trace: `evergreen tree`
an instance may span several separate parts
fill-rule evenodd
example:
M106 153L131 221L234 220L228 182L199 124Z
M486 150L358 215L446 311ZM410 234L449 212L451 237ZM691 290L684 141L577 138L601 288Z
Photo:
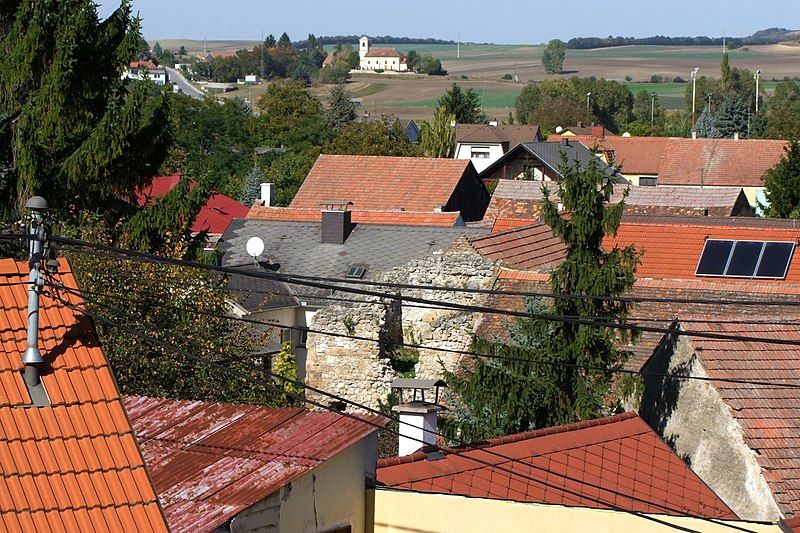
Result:
M729 90L730 84L731 70L729 62L729 57L727 52L723 54L721 62L721 88L723 93Z
M455 115L455 120L459 123L482 123L486 122L486 117L481 108L481 99L477 92L471 88L465 91L457 83L453 83L452 87L443 96L439 98L437 103L438 107L443 107L448 115Z
M548 74L560 73L563 69L563 65L565 57L565 45L560 39L552 39L545 48L542 55L542 63L545 69Z
M451 125L456 116L451 113L443 106L438 106L434 114L433 122L424 121L420 127L420 145L423 155L427 157L447 158L452 156L455 145L455 130Z
M260 185L265 182L265 177L261 168L258 164L254 164L251 170L247 175L239 198L240 202L248 206L252 206L254 202L261 197L261 189Z
M165 156L170 140L168 94L146 82L136 83L127 88L120 83L119 74L136 55L140 44L139 20L132 18L130 4L126 0L104 21L100 21L93 1L21 0L0 6L0 110L0 216L13 216L31 195L41 194L56 208L70 207L104 211L113 200L130 194L151 178Z
M272 48L276 46L276 40L274 35L273 34L269 34L265 39L264 43L264 47L267 49Z
M473 367L452 373L445 372L445 379L455 395L457 407L452 426L447 429L467 441L593 418L608 412L612 376L608 369L619 368L631 354L617 347L630 340L624 332L608 328L536 318L520 319L514 333L514 345L507 345L478 340L475 348L506 359L477 359ZM564 160L560 171L564 177L558 185L558 196L565 210L573 216L564 218L544 187L543 219L567 246L564 262L551 273L551 290L554 294L599 297L620 296L633 286L635 268L639 261L639 254L633 247L606 249L603 245L604 236L616 234L623 212L623 203L609 205L614 185L597 161L591 160L585 170ZM550 315L570 317L612 325L625 324L628 313L628 302L601 299L554 298L549 310ZM530 313L542 314L545 308L541 301L531 300L525 305Z
M287 48L291 46L292 46L291 40L286 32L284 32L280 37L277 43L277 46L281 48Z
M154 56L157 58L161 57L162 53L163 55L163 50L160 44L161 43L157 41L153 47L152 51Z
M800 219L800 143L793 141L789 146L785 148L785 152L778 164L767 172L764 178L766 203L759 202L759 206L767 217Z
M716 120L707 107L705 107L696 124L696 131L699 138L718 138L721 136L716 125Z
M331 88L328 108L327 113L329 126L333 129L337 130L355 121L357 104L353 101L351 92L341 85L337 85Z
M300 384L294 382L298 381L298 370L297 361L292 349L291 342L287 341L281 345L281 349L273 368L273 373L285 379L275 378L276 384L284 390L282 401L284 405L292 405L297 403L295 396L304 396L304 387Z
M737 132L741 138L747 138L749 131L749 105L734 93L727 93L716 119L717 127L721 138L733 138Z

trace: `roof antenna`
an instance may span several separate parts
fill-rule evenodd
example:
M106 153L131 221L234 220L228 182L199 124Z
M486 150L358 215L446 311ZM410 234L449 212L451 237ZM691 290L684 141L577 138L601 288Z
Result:
M44 281L40 269L43 259L43 244L46 239L46 232L44 216L49 206L44 198L35 195L27 201L26 206L31 212L29 219L29 259L30 271L29 276L27 346L23 355L24 371L24 380L29 389L37 387L40 383L39 367L44 361L38 347L39 303L39 297Z

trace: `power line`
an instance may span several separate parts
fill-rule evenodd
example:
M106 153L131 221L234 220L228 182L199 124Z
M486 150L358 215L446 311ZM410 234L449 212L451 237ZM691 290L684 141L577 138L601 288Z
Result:
M613 374L637 375L645 377L655 377L674 380L728 383L782 389L800 389L800 384L794 383L739 379L735 378L676 375L666 373L620 368L605 368L558 361L550 361L446 348L415 343L397 342L297 326L293 326L247 318L211 313L194 308L179 307L164 303L159 295L148 295L148 297L162 301L162 305L168 305L174 309L192 312L200 315L280 329L286 329L309 333L374 343L381 345L411 348L481 358L529 363L542 365L568 367L586 371ZM82 297L95 304L121 314L121 309L98 301L92 298L86 298L87 293L121 300L121 296L95 291L80 291L61 286L57 288Z
M635 511L624 510L613 503L568 489L567 487L555 486L539 479L524 475L511 469L466 454L474 449L467 448L462 450L451 448L444 448L434 444L430 445L423 440L407 436L367 419L348 413L339 411L321 403L292 393L265 381L256 379L244 373L209 360L163 342L151 336L92 312L87 309L82 309L59 297L51 294L56 299L73 311L82 312L111 326L143 339L149 343L225 372L291 397L297 401L307 403L317 407L367 424L400 437L404 437L448 454L462 457L506 473L510 476L515 476L576 497L593 501L619 511L632 514L682 531L695 532L695 530L681 526ZM485 453L496 456L510 462L517 462L528 467L613 494L659 507L666 511L679 512L680 515L730 527L735 530L750 532L750 530L710 518L688 515L682 510L614 491L564 474L559 474L535 464L503 455L488 449L476 448ZM337 395L316 389L314 391L336 399L350 405L359 406L359 404ZM364 406L367 410L399 422L399 420ZM307 389L305 383L293 381Z

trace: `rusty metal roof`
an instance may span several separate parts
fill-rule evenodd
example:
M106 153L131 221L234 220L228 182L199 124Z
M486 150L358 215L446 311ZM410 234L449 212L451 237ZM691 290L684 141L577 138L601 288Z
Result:
M376 430L374 425L331 412L313 412L299 408L279 409L248 405L225 404L129 396L124 398L124 403L172 532L211 531L280 488L305 474ZM386 420L379 417L362 417L367 421L381 424Z

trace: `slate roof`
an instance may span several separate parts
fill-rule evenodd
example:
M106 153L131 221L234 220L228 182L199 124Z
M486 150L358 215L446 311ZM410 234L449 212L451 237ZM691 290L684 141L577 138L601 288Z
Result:
M744 191L739 187L723 187L701 188L666 186L637 186L631 185L628 190L628 195L625 201L627 205L641 207L668 207L701 209L706 208L722 208L729 209L731 213L739 200L744 195ZM620 202L625 188L619 188L612 198L612 202Z
M0 531L167 531L167 527L121 400L115 381L90 319L44 294L40 301L40 349L49 368L42 372L42 380L51 403L43 407L33 407L22 376L22 354L26 346L28 264L3 258L0 262L0 379L0 524ZM55 282L77 290L77 284L66 261L60 260ZM62 298L77 306L85 305L79 297L62 292Z
M455 129L455 143L503 143L505 151L522 143L540 141L539 127L534 125L501 125L479 124L464 124L458 123Z
M213 531L244 510L315 468L378 429L374 425L330 412L313 412L298 408L279 409L248 405L225 404L128 396L123 400L150 471L172 532ZM365 420L381 425L384 421L381 417L363 416Z
M421 492L538 503L672 515L691 515L709 518L736 519L736 515L659 437L635 412L497 438L458 449L460 455L445 453L443 458L429 460L423 451L404 457L380 460L377 469L377 483L386 487ZM469 457L476 458L490 466L473 461Z
M321 244L321 224L313 222L267 221L248 219L237 219L232 222L225 234L219 248L224 252L223 261L225 265L243 265L252 263L252 258L246 255L245 244L250 237L258 236L265 242L265 251L263 259L280 265L279 273L337 278L343 278L350 267L356 264L366 265L365 279L373 279L381 274L414 260L423 259L437 252L446 251L459 237L474 236L489 233L486 228L400 226L357 224L344 244ZM327 289L293 286L292 291L304 294L299 300L324 304L324 297L331 294ZM252 278L254 284L260 280Z
M316 161L289 207L319 209L323 201L333 199L352 202L351 210L395 211L402 210L420 212L431 212L446 205L471 164L469 160L441 158L335 155L322 154Z
M784 154L785 141L775 140L689 139L671 138L665 151L663 161L658 176L658 183L664 185L695 185L753 187L763 187L763 177L767 170L775 166Z
M232 219L246 216L249 209L246 205L219 193L213 192L206 203L199 212L191 231L196 233L205 230L211 235L222 235ZM182 177L179 173L168 176L163 176L154 178L151 185L137 192L137 203L141 206L152 202L167 195L178 183ZM193 183L189 186L193 188L195 184Z
M432 226L451 227L465 225L459 212L422 212L396 211L352 211L351 220L355 223L392 225ZM246 216L247 219L321 222L322 213L320 208L303 208L265 207L257 202L249 211Z
M614 176L619 180L626 182L613 168L609 166L600 158L582 143L567 138L559 143L551 142L525 143L518 145L507 152L500 158L480 173L481 177L489 176L499 168L508 162L519 156L522 151L526 151L537 158L555 174L561 177L560 170L562 163L562 154L565 155L568 163L578 163L580 169L586 169L590 160L596 160L609 176Z
M724 402L730 407L730 413L742 427L745 443L755 452L753 456L762 468L762 472L782 512L791 518L800 514L800 396L800 390L713 381ZM692 343L705 370L710 378L735 376L743 380L776 381L800 385L800 347L731 340L717 340L692 338ZM800 317L794 316L794 324L754 324L726 323L713 319L703 322L688 324L682 328L734 335L752 336L800 341ZM786 318L770 315L776 322ZM731 315L729 320L735 320L738 315Z

